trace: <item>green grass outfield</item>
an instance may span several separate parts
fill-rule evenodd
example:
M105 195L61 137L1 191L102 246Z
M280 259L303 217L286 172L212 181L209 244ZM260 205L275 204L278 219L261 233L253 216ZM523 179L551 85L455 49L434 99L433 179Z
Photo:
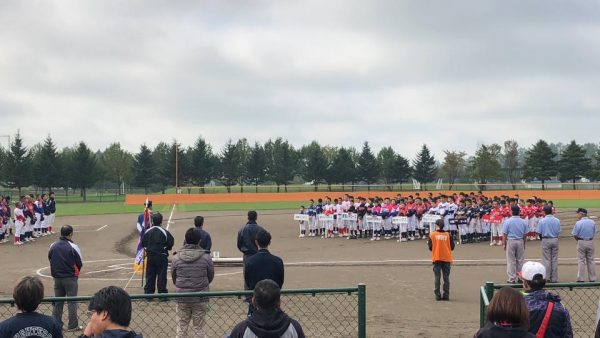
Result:
M281 210L298 209L300 205L306 205L306 201L291 202L287 201L285 202L251 202L229 203L186 204L181 204L177 206L176 211L182 212L193 211L235 211L258 210ZM87 203L58 203L58 215L63 216L111 214L138 213L142 211L143 207L134 205L126 205L122 202L89 202ZM600 208L600 200L595 199L593 200L554 200L556 208L576 208L580 207L589 208ZM164 214L170 212L172 205L155 205L153 210L158 211Z

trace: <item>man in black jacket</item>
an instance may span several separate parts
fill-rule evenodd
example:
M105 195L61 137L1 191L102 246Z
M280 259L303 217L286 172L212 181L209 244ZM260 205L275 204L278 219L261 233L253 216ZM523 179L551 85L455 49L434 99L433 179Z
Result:
M77 296L78 288L78 279L82 266L82 257L80 249L76 244L72 242L73 230L72 226L68 225L64 225L61 229L61 235L60 239L51 245L48 254L48 258L50 262L51 274L54 280L54 289L56 297L73 297ZM77 303L69 301L68 306L69 317L67 330L70 331L81 329L78 324L77 309ZM62 326L62 315L64 302L55 302L53 310L53 316Z
M249 290L254 290L257 283L265 279L274 280L281 289L283 287L284 279L284 265L281 258L271 254L267 249L271 242L271 236L269 232L261 228L256 235L256 244L258 248L258 252L247 260L244 269L244 280ZM254 310L253 304L249 302L249 314L252 314Z
M254 314L234 327L229 337L233 338L254 337L305 338L301 325L295 320L291 318L280 309L280 289L275 281L267 279L257 282L252 302L256 307Z
M256 211L248 211L248 222L243 228L239 230L237 240L237 247L243 254L244 263L251 256L255 254L258 250L255 241L257 232L263 228L257 224L257 215Z
M270 233L264 229L260 229L256 236L256 244L258 248L258 252L247 260L244 269L244 275L245 281L251 291L253 290L258 282L265 279L270 279L276 282L281 289L283 287L284 279L284 265L281 258L270 253L268 249L272 238Z
M167 282L168 253L172 248L174 244L174 238L168 230L161 228L163 216L159 213L152 215L152 222L153 226L145 232L142 241L142 245L145 250L147 259L146 276L146 284L144 287L144 294L154 294L156 285L159 293L168 293L166 286Z
M194 219L194 224L195 228L193 229L199 234L200 238L199 246L207 252L210 253L212 246L212 241L211 237L209 233L203 229L204 220L204 216L196 216ZM183 245L187 245L186 240L184 240Z

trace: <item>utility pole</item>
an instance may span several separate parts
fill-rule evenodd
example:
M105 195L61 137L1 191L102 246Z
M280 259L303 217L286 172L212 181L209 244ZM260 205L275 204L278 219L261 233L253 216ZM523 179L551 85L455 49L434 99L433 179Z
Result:
M176 159L175 168L175 182L176 194L179 194L178 183L178 144L176 140L175 142L175 161Z

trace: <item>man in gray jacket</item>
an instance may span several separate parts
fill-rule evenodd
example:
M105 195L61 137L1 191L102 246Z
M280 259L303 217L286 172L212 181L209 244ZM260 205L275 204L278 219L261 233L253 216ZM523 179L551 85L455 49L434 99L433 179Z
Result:
M186 231L185 238L186 244L179 250L172 263L172 280L176 287L178 293L187 292L198 292L209 291L209 284L214 280L214 266L211 257L204 249L199 246L200 239L200 235L193 227ZM193 322L193 337L205 337L203 330L207 308L208 298L186 297L182 297L177 300L177 306L176 311L178 319L177 334L177 338L188 337L188 328L191 320Z

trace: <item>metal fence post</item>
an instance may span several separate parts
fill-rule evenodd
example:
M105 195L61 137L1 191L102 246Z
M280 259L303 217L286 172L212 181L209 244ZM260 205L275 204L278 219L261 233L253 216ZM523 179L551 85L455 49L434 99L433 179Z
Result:
M366 286L363 282L358 285L358 338L366 338Z
M479 294L480 302L480 328L482 328L485 324L486 309L484 301L484 297L483 292L486 290L480 288Z
M485 287L486 294L490 302L493 297L494 293L494 283L492 282L486 282Z

